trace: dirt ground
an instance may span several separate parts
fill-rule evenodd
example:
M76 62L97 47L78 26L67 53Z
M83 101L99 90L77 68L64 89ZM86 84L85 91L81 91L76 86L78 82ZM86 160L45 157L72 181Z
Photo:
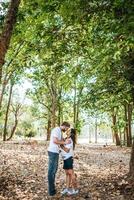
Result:
M57 195L53 199L69 200L73 199L84 200L134 200L134 189L131 183L128 182L127 175L129 167L130 153L131 149L112 146L101 146L78 144L76 147L75 154L79 155L79 159L74 161L74 167L78 177L79 190L79 194L75 196L61 196L60 194L61 190L65 187L65 176L62 164L62 160L60 157L59 166L56 178ZM19 143L17 142L10 142L2 143L1 141L0 146L0 200L45 200L49 199L47 192L47 169L48 163L47 148L48 144L44 143L32 144L24 142Z

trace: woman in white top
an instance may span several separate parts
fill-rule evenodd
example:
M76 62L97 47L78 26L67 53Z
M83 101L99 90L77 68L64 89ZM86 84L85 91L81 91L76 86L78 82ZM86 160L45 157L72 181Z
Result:
M77 185L76 178L76 174L74 172L73 167L73 163L74 151L73 151L75 147L76 141L76 133L75 129L71 128L72 129L68 129L67 133L66 131L67 139L66 137L65 142L66 140L70 140L70 143L69 144L61 145L60 144L61 148L61 155L63 159L64 163L63 168L65 170L66 176L66 188L60 193L65 194L70 194L68 195L77 194L79 191L76 189Z

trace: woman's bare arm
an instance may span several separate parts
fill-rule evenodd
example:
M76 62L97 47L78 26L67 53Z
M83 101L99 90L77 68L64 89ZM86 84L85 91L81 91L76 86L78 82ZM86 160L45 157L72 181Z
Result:
M64 151L68 153L70 150L71 149L67 148L62 144L60 146Z

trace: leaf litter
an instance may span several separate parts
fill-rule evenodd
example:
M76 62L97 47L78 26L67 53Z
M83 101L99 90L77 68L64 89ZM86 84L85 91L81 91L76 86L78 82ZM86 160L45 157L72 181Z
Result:
M129 180L127 175L129 170L130 148L123 148L112 146L101 146L78 144L76 147L75 154L78 155L79 159L74 159L74 168L77 175L79 191L80 191L78 195L74 196L61 196L60 192L65 186L65 174L63 168L63 163L61 157L59 161L59 166L56 177L56 181L57 195L53 199L69 200L73 199L80 200L134 200L134 189L133 185ZM47 188L47 175L48 161L47 150L48 142L39 142L33 145L26 142L21 143L17 142L6 142L4 143L0 143L0 200L45 200L50 199L48 195Z

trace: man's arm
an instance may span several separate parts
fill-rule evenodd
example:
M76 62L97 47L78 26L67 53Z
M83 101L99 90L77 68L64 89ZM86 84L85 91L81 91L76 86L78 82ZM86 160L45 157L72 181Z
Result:
M59 140L55 137L53 137L53 142L58 145L70 144L72 142L69 140L65 140L67 141L61 140Z

